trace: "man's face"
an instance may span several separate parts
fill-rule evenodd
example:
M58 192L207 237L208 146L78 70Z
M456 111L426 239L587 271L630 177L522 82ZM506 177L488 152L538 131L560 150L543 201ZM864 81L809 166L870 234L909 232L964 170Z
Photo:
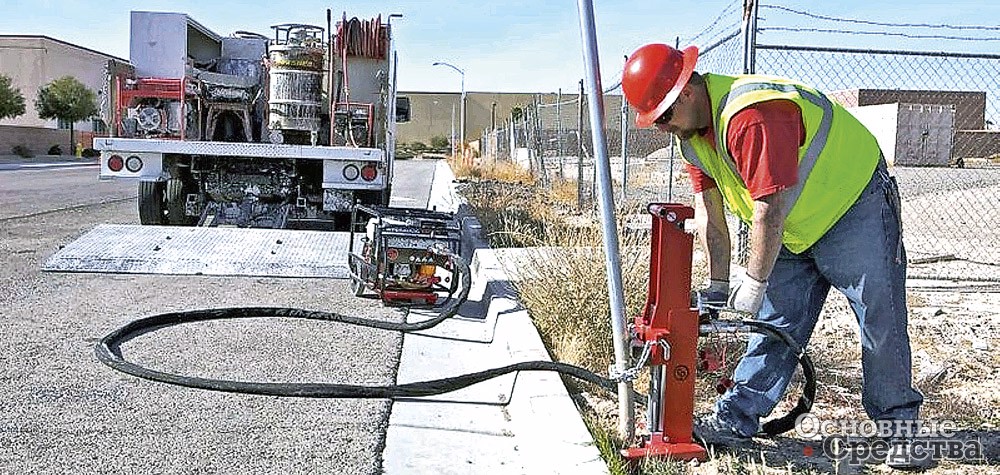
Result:
M691 86L687 84L672 106L665 111L654 123L655 127L662 132L671 133L677 136L683 140L689 139L702 132L705 128L696 108Z

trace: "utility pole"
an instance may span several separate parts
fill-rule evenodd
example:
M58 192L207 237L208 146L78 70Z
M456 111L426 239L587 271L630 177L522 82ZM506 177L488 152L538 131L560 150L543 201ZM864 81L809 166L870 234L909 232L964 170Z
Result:
M600 203L602 231L605 254L613 345L615 360L614 370L621 375L631 363L629 350L630 338L627 330L618 233L605 131L604 103L601 83L594 11L592 0L578 0L580 24L585 64L591 100L589 108L593 150L600 189ZM618 383L619 433L623 440L630 441L635 435L632 383L623 381Z

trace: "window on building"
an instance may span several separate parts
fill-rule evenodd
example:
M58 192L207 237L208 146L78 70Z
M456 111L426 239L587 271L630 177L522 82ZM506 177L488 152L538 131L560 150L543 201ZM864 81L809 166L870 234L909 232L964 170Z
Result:
M72 127L73 123L69 121L62 119L58 119L58 123L57 127L60 129L69 129Z
M92 119L92 129L94 133L99 134L107 134L107 128L105 122L101 119Z
M410 101L408 97L403 97L401 96L396 98L396 122L406 122L410 121L410 116L411 112L410 105Z

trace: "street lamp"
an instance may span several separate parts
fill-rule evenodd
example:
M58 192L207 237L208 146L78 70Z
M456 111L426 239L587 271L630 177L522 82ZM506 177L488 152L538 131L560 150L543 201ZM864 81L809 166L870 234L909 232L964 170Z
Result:
M461 79L460 128L460 142L461 142L463 151L464 151L465 141L465 130L466 108L466 96L464 84L464 78L465 74L463 70L451 64L444 62L434 62L431 66L446 66L460 73Z

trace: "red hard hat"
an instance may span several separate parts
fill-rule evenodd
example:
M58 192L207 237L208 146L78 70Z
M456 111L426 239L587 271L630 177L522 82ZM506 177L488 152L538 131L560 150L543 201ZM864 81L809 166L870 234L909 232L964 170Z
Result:
M627 101L637 110L636 123L640 128L648 127L672 105L690 78L698 58L698 48L692 45L682 52L665 44L654 43L645 45L639 48L630 56L625 65L622 78L622 87Z

